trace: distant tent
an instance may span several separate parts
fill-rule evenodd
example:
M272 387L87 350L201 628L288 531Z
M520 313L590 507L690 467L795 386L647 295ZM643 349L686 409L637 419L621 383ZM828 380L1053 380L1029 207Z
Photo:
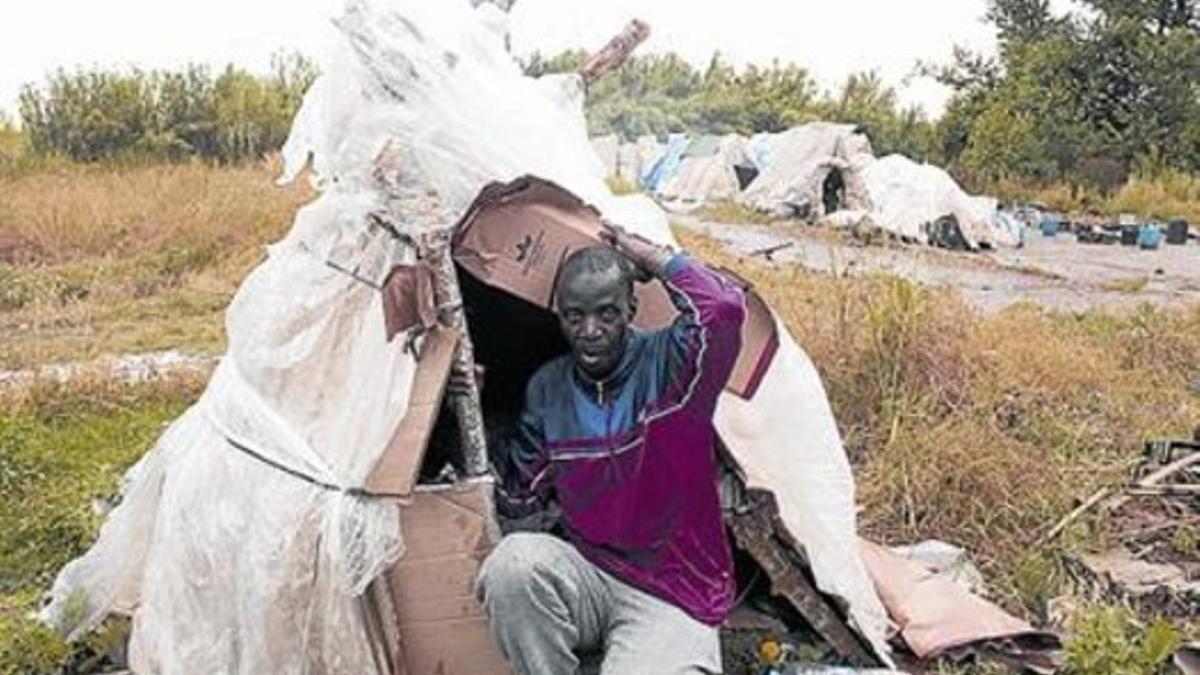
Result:
M796 127L778 134L760 134L751 139L749 151L761 172L737 200L761 211L785 216L800 215L817 217L845 209L865 209L868 205L867 196L859 176L862 167L873 159L870 141L857 126L819 122Z
M694 137L684 146L679 159L678 169L658 184L654 192L668 208L683 209L691 208L707 202L731 200L741 192L741 184L735 167L751 163L748 142L745 137L735 134L722 136L707 135Z
M605 176L618 176L620 165L619 157L621 146L620 138L615 134L602 135L590 138L594 150L604 166Z
M689 145L689 140L686 134L671 134L661 152L653 162L648 165L642 177L641 184L646 192L653 194L658 192L665 184L679 172L682 162L684 153Z
M997 220L998 204L994 198L969 196L948 173L936 166L918 163L902 155L892 154L868 164L860 173L870 200L869 218L877 226L906 239L954 248L974 249L992 246L1017 246L1020 242L1020 231L1009 222Z
M653 136L647 136L645 145L640 142L622 142L616 150L615 159L615 165L609 175L621 179L633 186L640 187L641 175L647 163L657 156L659 145Z

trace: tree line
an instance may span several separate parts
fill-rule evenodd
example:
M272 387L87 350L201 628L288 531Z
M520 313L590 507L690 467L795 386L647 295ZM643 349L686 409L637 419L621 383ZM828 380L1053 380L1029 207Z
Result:
M989 0L986 18L997 32L999 48L993 56L958 47L947 63L918 64L914 74L934 77L955 92L943 115L934 121L918 108L900 105L895 91L875 73L853 74L832 91L824 91L805 68L792 64L733 66L717 55L699 69L673 53L635 55L624 66L591 86L585 111L592 134L616 133L629 140L644 134L777 132L799 124L821 120L858 124L868 133L878 154L897 152L945 166L959 177L979 186L1007 181L1070 184L1108 192L1135 174L1200 171L1200 0L1079 0L1073 12L1053 13L1049 0ZM277 56L270 75L255 75L231 66L217 72L197 65L173 72L58 71L39 86L27 86L20 96L19 113L27 144L37 153L61 155L84 162L132 157L167 159L196 156L222 162L256 158L279 147L316 68L301 55ZM531 76L576 70L586 57L581 50L549 56L535 54L522 62Z
M1016 178L1069 182L1110 190L1133 174L1167 171L1200 172L1200 2L1189 0L1079 0L1082 9L1056 15L1047 0L990 0L986 19L997 29L999 52L993 58L957 48L952 63L924 69L956 91L938 126L938 154L964 173L990 180Z
M760 132L777 132L805 123L824 120L862 125L879 153L899 152L918 159L929 159L934 148L934 125L919 107L900 105L895 91L874 72L852 74L834 92L823 92L809 71L795 64L748 65L738 70L716 53L704 68L697 68L673 53L632 56L620 70L594 83L588 92L586 113L591 134L615 133L628 140L647 134L660 136L672 132L749 135ZM568 51L550 57L535 54L523 64L529 75L575 71L587 57L584 51Z
M58 70L40 86L26 85L20 93L18 110L29 146L35 153L60 155L81 162L116 160L170 160L196 156L221 163L253 158L278 149L286 138L294 115L317 70L310 60L298 54L277 54L272 60L272 73L260 76L231 65L217 72L205 66L194 65L175 71Z

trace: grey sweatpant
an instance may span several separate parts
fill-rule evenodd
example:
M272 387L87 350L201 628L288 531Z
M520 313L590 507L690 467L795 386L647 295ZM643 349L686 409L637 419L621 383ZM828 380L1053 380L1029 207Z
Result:
M509 663L519 675L576 675L580 666L580 654L603 654L600 675L701 675L721 672L721 662L718 630L696 620L677 607L615 579L586 560L571 544L546 534L516 533L505 536L484 562L475 589L487 612L493 636Z

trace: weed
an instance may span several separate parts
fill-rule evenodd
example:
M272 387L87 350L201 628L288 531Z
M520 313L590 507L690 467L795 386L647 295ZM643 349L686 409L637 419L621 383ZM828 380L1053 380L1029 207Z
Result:
M1170 541L1171 549L1182 556L1186 556L1194 558L1200 555L1200 534L1194 526L1187 524L1183 524L1176 529Z
M1156 620L1147 627L1140 624L1130 609L1110 606L1093 606L1079 613L1070 625L1073 636L1067 645L1067 672L1071 675L1155 675L1179 646L1181 639L1177 631L1165 620Z

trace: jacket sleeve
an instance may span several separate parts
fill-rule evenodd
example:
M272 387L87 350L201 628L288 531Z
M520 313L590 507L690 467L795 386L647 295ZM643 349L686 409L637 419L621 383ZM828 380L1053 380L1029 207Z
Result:
M729 378L741 347L741 332L746 313L744 292L740 285L683 254L677 254L666 265L659 276L679 314L665 333L665 366L667 370L668 398L682 404L694 396L704 396L714 405L717 397Z
M498 465L499 475L496 492L496 507L501 516L514 519L524 518L544 510L552 500L552 481L549 476L550 464L545 451L543 425L544 404L537 377L531 379L527 389L525 403L514 431L505 442Z

